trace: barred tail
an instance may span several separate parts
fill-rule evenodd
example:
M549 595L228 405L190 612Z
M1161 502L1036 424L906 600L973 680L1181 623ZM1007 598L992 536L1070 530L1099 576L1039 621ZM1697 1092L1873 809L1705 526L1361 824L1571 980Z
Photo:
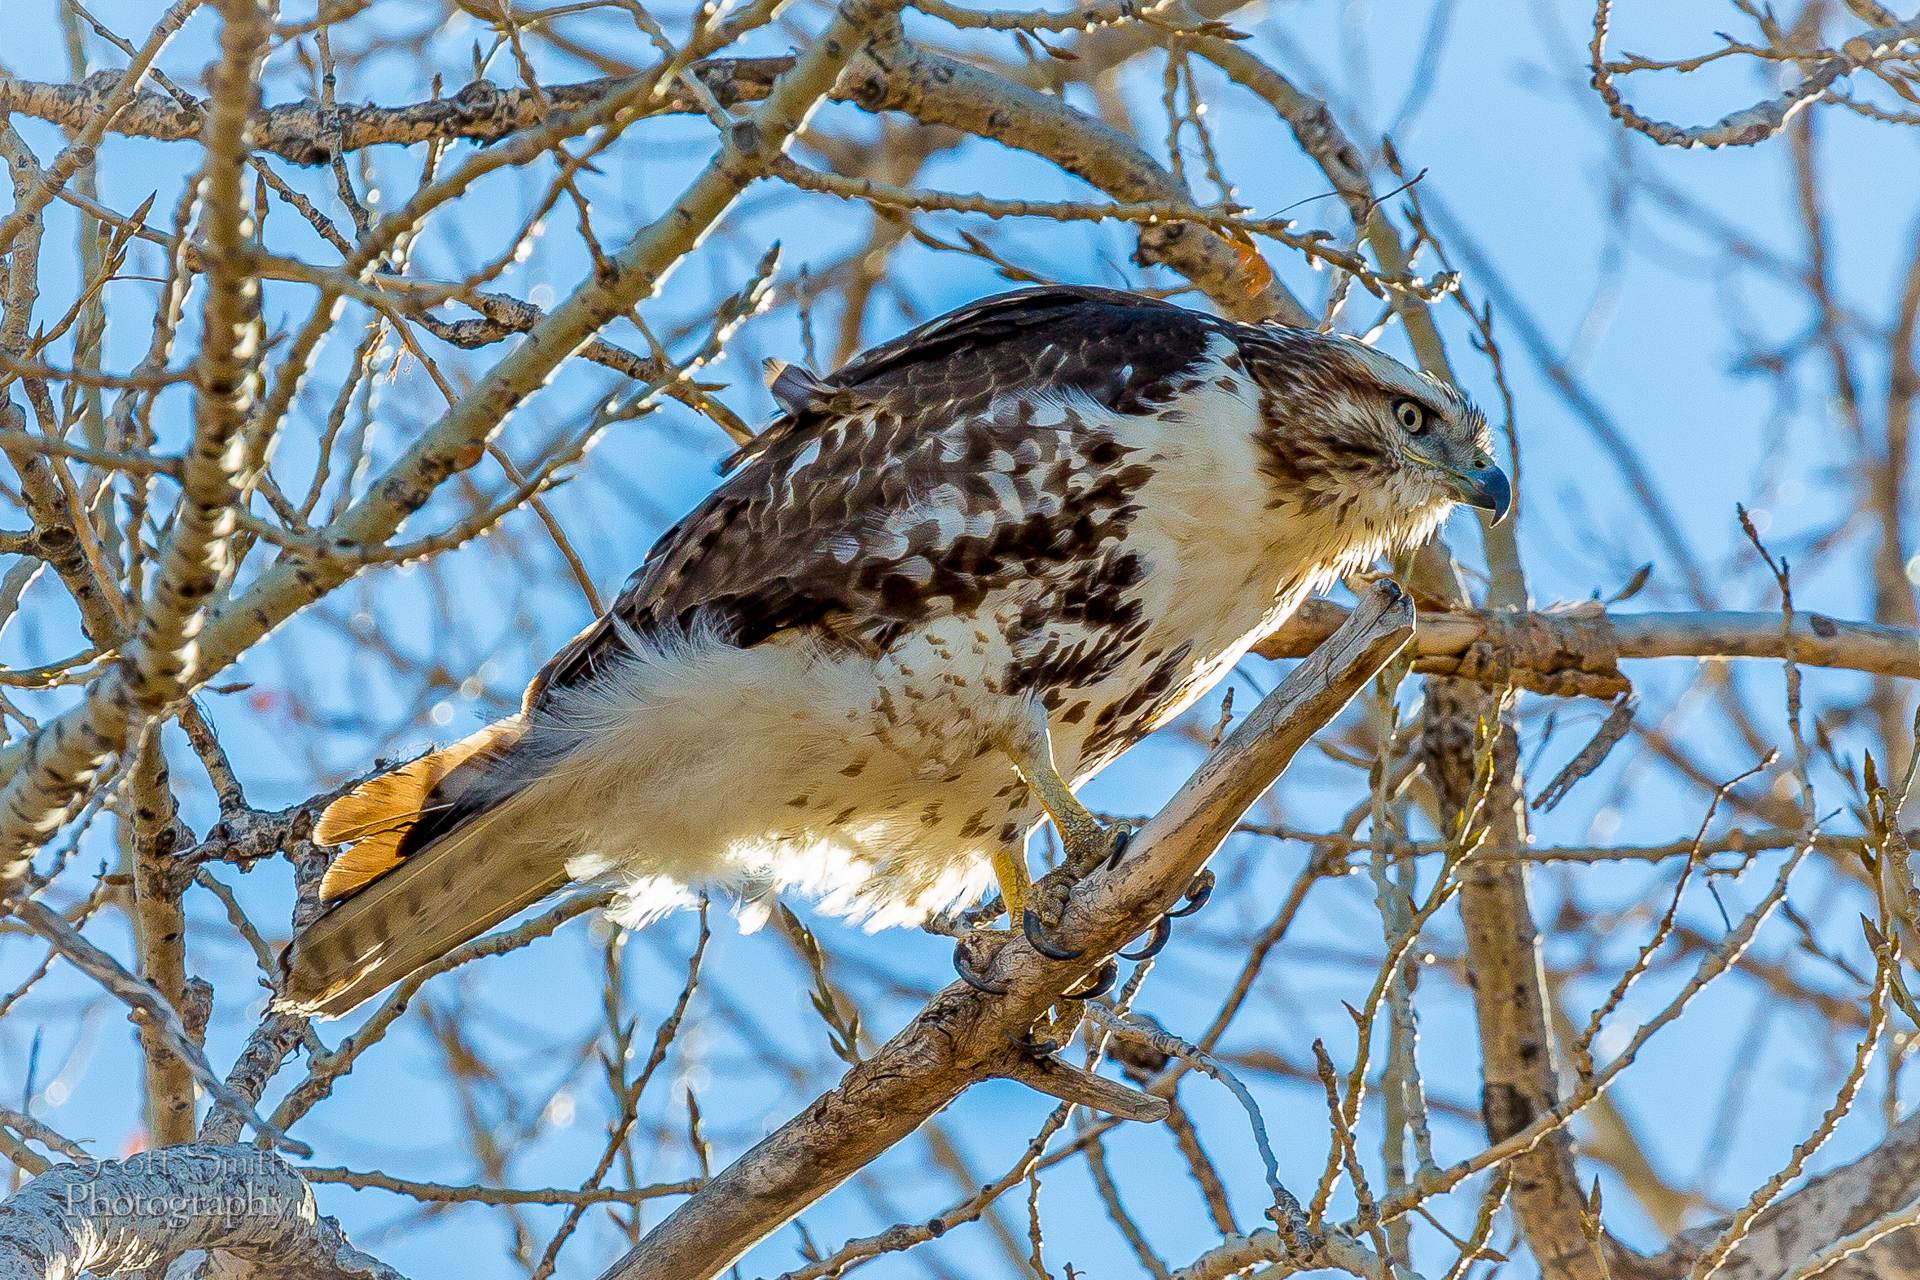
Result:
M281 958L282 983L276 1007L321 1017L338 1016L561 887L568 880L561 860L529 831L520 810L531 797L482 785L521 731L518 721L504 721L458 743L368 781L327 808L314 834L321 843L352 843L327 870L320 892L330 908L298 934Z

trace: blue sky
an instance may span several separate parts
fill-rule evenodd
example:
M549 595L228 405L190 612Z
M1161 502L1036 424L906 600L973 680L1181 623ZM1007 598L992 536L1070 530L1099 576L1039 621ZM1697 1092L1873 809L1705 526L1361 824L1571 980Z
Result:
M1469 295L1483 303L1497 275L1495 318L1519 412L1523 547L1536 604L1611 594L1646 560L1656 572L1634 607L1679 607L1680 582L1605 451L1527 355L1518 332L1533 323L1644 459L1726 608L1771 608L1771 580L1755 570L1732 513L1744 501L1780 547L1835 522L1834 431L1816 378L1783 410L1774 385L1737 367L1749 344L1804 343L1805 302L1758 270L1730 271L1692 216L1664 209L1646 184L1671 186L1792 262L1803 259L1783 143L1718 153L1663 151L1610 125L1584 79L1585 16L1575 7L1313 2L1244 10L1251 47L1336 106L1363 142L1388 126L1444 239L1472 245ZM533 521L520 515L496 538L422 569L373 571L249 654L236 676L249 690L204 698L259 807L287 805L387 754L467 731L497 710L589 613ZM1765 991L1736 977L1655 1042L1618 1097L1664 1177L1729 1201L1769 1174L1830 1098L1837 1047L1790 1017L1750 1041ZM718 912L706 980L642 1115L664 1126L640 1176L673 1179L691 1173L682 1098L695 1091L717 1163L798 1108L833 1076L825 1032L807 1006L805 973L773 936L740 937ZM532 1103L485 1118L497 1134L532 1127L510 1169L518 1185L575 1185L597 1155L606 1105L595 1064L565 1055L600 1015L598 933L578 924L531 952L438 980L428 990ZM615 589L660 530L708 487L728 443L710 426L675 408L611 432L552 502L603 595ZM438 1053L413 1018L299 1128L319 1161L452 1182L477 1178ZM32 1111L105 1156L122 1151L139 1129L130 1028L83 983L58 973L0 1027L0 1086L25 1079L33 1026L41 1027ZM1348 1063L1353 1030L1339 1003L1365 994L1381 943L1364 876L1318 886L1226 1048L1272 1048L1299 1063L1316 1035ZM1914 222L1915 135L1828 110L1820 118L1838 281L1862 312L1885 319ZM778 238L783 282L861 242L871 225L863 210L763 185L644 309L657 334L698 322ZM1140 1007L1192 1036L1303 862L1300 845L1235 841L1221 857L1223 892L1176 936ZM413 1275L511 1275L498 1214L468 1209L432 1216L382 1193L321 1189L359 1242ZM1631 744L1538 828L1542 842L1666 840L1692 832L1705 799ZM1339 206L1263 105L1203 75L1215 140L1244 205L1339 229ZM634 130L586 177L597 232L614 243L658 211L706 157L708 125L692 119ZM947 944L920 934L864 935L811 919L881 1037L947 977ZM947 218L925 224L944 237L965 226L1036 272L1097 284L1173 282L1132 266L1125 228ZM943 1208L957 1193L916 1139L807 1215L812 1238L825 1244ZM1162 1132L1117 1134L1111 1157L1165 1257L1180 1264L1215 1238ZM869 343L1006 284L975 259L908 248L861 338ZM981 1179L1006 1168L1047 1111L1046 1101L1006 1083L975 1088L940 1121ZM1045 1180L1050 1262L1101 1277L1135 1272L1077 1164ZM1698 671L1678 663L1634 666L1644 706L1726 777L1752 763L1719 714L1686 693ZM1086 189L1032 158L978 141L943 154L919 178L929 186L1038 198L1086 199ZM441 276L494 252L538 185L505 175L417 246L417 269ZM191 956L220 986L209 1055L229 1062L258 1011L249 958L201 894ZM1423 1059L1437 1101L1476 1106L1471 1009L1457 983L1423 983ZM1535 877L1538 919L1572 900L1597 917L1663 898L1673 867L1551 867ZM343 100L415 101L434 70L461 84L479 28L452 26L411 56L389 55L342 78ZM682 983L694 924L681 916L627 940L627 1002L644 1042ZM1655 55L1700 52L1738 15L1719 3L1632 4L1618 17L1613 47ZM756 364L807 350L799 317L786 307L751 323L709 377L750 421L770 413ZM1325 1154L1318 1090L1253 1074L1289 1186L1311 1186ZM1141 747L1089 787L1096 808L1145 814L1185 778L1195 750L1170 733ZM1712 120L1773 91L1759 76L1723 64L1687 81L1627 80L1649 115ZM124 210L157 189L156 217L177 199L190 149L122 140L103 148L102 200ZM1360 774L1309 753L1266 802L1265 819L1324 828L1361 796ZM1247 1223L1258 1222L1259 1165L1233 1100L1196 1082L1187 1095ZM593 368L570 370L512 421L505 438L521 457L576 422L617 384ZM584 273L571 211L564 207L501 287L544 303ZM1602 978L1574 979L1568 1001L1582 1011L1650 926L1629 913L1612 929L1554 935L1549 965L1596 963ZM51 0L7 0L13 23L0 63L24 78L63 78ZM41 583L0 649L7 662L42 662L74 647L66 607ZM1858 957L1853 891L1810 865L1795 894L1833 952ZM1797 580L1802 606L1856 618L1868 604L1858 551L1842 549ZM406 369L380 393L380 455L389 457L437 411L430 382ZM418 670L366 649L356 619L378 619L407 655L437 654L468 685L424 691ZM245 876L218 869L261 920L284 928L287 870L268 864ZM1456 308L1440 309L1460 379L1493 412L1500 398ZM1122 83L1145 145L1161 152L1158 60L1142 60ZM1533 771L1545 778L1583 742L1600 709L1567 703ZM68 209L50 215L43 308L71 296ZM131 321L109 331L109 365L137 360L152 286L121 283ZM1741 1057L1753 1064L1739 1131L1710 1134L1712 1107ZM957 1275L1001 1257L984 1227L943 1240L937 1257ZM190 82L206 61L211 24L193 21L161 65ZM1739 674L1761 725L1783 740L1776 671ZM595 1270L620 1244L595 1213L562 1269ZM326 262L330 251L280 208L267 221L280 249ZM387 147L369 157L381 185L409 191L420 156ZM1609 1223L1634 1244L1658 1242L1629 1196L1609 1193ZM351 337L322 353L306 392L322 416ZM785 1229L751 1255L750 1275L793 1266L799 1237ZM1733 914L1772 878L1768 861L1716 888ZM824 109L815 125L879 141L876 122L847 106ZM268 291L269 325L297 325L308 296L287 286ZM1857 699L1861 681L1823 672L1809 680L1816 705ZM779 1071L743 1016L813 1067L803 1080ZM1252 658L1233 679L1242 710L1281 670ZM41 952L2 939L0 988L11 988ZM1442 1158L1478 1149L1473 1125L1440 1117ZM147 5L118 1L95 11L118 32L142 31ZM1673 970L1652 976L1624 1014L1649 1013L1675 987ZM620 57L644 61L645 44L610 18L598 26ZM1872 1142L1873 1124L1858 1115L1829 1151L1835 1159ZM1283 279L1314 299L1325 281L1275 251ZM278 166L334 211L328 174ZM162 444L184 438L183 397L162 402ZM428 6L383 5L371 20L411 29ZM813 316L823 360L839 317L829 296ZM275 468L305 479L301 440L286 440ZM1801 965L1810 986L1852 993L1834 969ZM1473 516L1460 514L1447 534L1477 561ZM435 347L450 369L471 376L489 359ZM922 1274L918 1255L875 1264L873 1276ZM93 834L76 869L113 857L110 839ZM59 145L48 128L20 124L44 161ZM587 78L591 68L543 54L553 78ZM408 532L437 529L455 508L438 501ZM1716 930L1718 910L1701 894L1686 919ZM539 576L503 578L505 545ZM291 717L285 698L310 690L312 719ZM1024 1232L1022 1191L1004 1202L1016 1236ZM95 930L125 953L122 925L109 916ZM269 98L297 97L283 61ZM1358 296L1347 321L1370 323L1376 304ZM525 1215L542 1243L558 1213ZM188 812L203 830L213 807L201 793ZM786 37L763 33L752 52L780 52ZM1443 919L1433 941L1452 951L1456 925ZM1553 708L1529 699L1530 725Z

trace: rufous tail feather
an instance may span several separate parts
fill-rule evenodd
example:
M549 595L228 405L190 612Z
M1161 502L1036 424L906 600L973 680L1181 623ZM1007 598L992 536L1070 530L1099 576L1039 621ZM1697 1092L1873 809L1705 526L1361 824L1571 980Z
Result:
M518 734L517 723L509 720L371 780L328 807L314 833L319 843L353 843L329 868L321 884L322 899L333 904L297 935L282 957L278 1008L327 1018L340 1015L561 887L568 879L561 862L519 812L534 799L525 792L507 794L416 849L406 850L406 836L431 807L449 804L478 779L467 779L464 786L442 786L457 767L472 762L471 775L485 771L481 753L500 750Z
M320 889L322 901L331 902L357 891L401 865L403 841L433 801L450 804L454 797L434 794L456 769L488 751L498 751L510 743L520 730L516 719L494 723L465 739L374 777L328 805L315 829L314 840L326 845L352 845L331 862Z

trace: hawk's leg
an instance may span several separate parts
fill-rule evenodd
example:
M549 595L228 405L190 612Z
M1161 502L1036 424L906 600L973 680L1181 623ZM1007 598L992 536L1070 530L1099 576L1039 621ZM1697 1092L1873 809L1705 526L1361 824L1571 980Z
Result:
M987 950L987 963L1011 935L1011 930L986 930L982 929L963 935L955 947L954 966L960 977L975 988L990 994L1004 994L1005 988L985 975L985 966L973 958L980 951ZM1023 850L1018 846L998 848L991 856L991 863L1009 921L1022 920L1032 885ZM998 943L988 950L986 943Z
M991 863L1009 921L1019 919L1023 914L1032 889L1032 884L1023 849L1016 847L1001 847L992 854Z
M1026 909L1017 917L1034 948L1050 958L1065 960L1077 958L1079 953L1048 941L1046 931L1058 926L1073 884L1100 865L1119 857L1129 836L1128 829L1102 823L1080 802L1056 766L1044 712L1036 705L1023 731L1007 742L1006 751L1017 771L1058 832L1066 855L1062 866L1041 879L1028 897Z
M1044 723L1035 732L1016 741L1008 750L1016 769L1058 832L1066 854L1065 867L1076 881L1104 862L1119 856L1130 834L1126 828L1102 823L1080 802L1056 768Z

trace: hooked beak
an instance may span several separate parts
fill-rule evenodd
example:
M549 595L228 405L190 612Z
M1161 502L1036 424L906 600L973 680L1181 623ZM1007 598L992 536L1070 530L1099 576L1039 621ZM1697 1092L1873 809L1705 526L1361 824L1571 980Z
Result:
M1443 467L1442 474L1461 502L1490 513L1490 523L1497 525L1506 517L1511 505L1511 487L1507 474L1498 466L1490 463L1483 467L1458 470Z

